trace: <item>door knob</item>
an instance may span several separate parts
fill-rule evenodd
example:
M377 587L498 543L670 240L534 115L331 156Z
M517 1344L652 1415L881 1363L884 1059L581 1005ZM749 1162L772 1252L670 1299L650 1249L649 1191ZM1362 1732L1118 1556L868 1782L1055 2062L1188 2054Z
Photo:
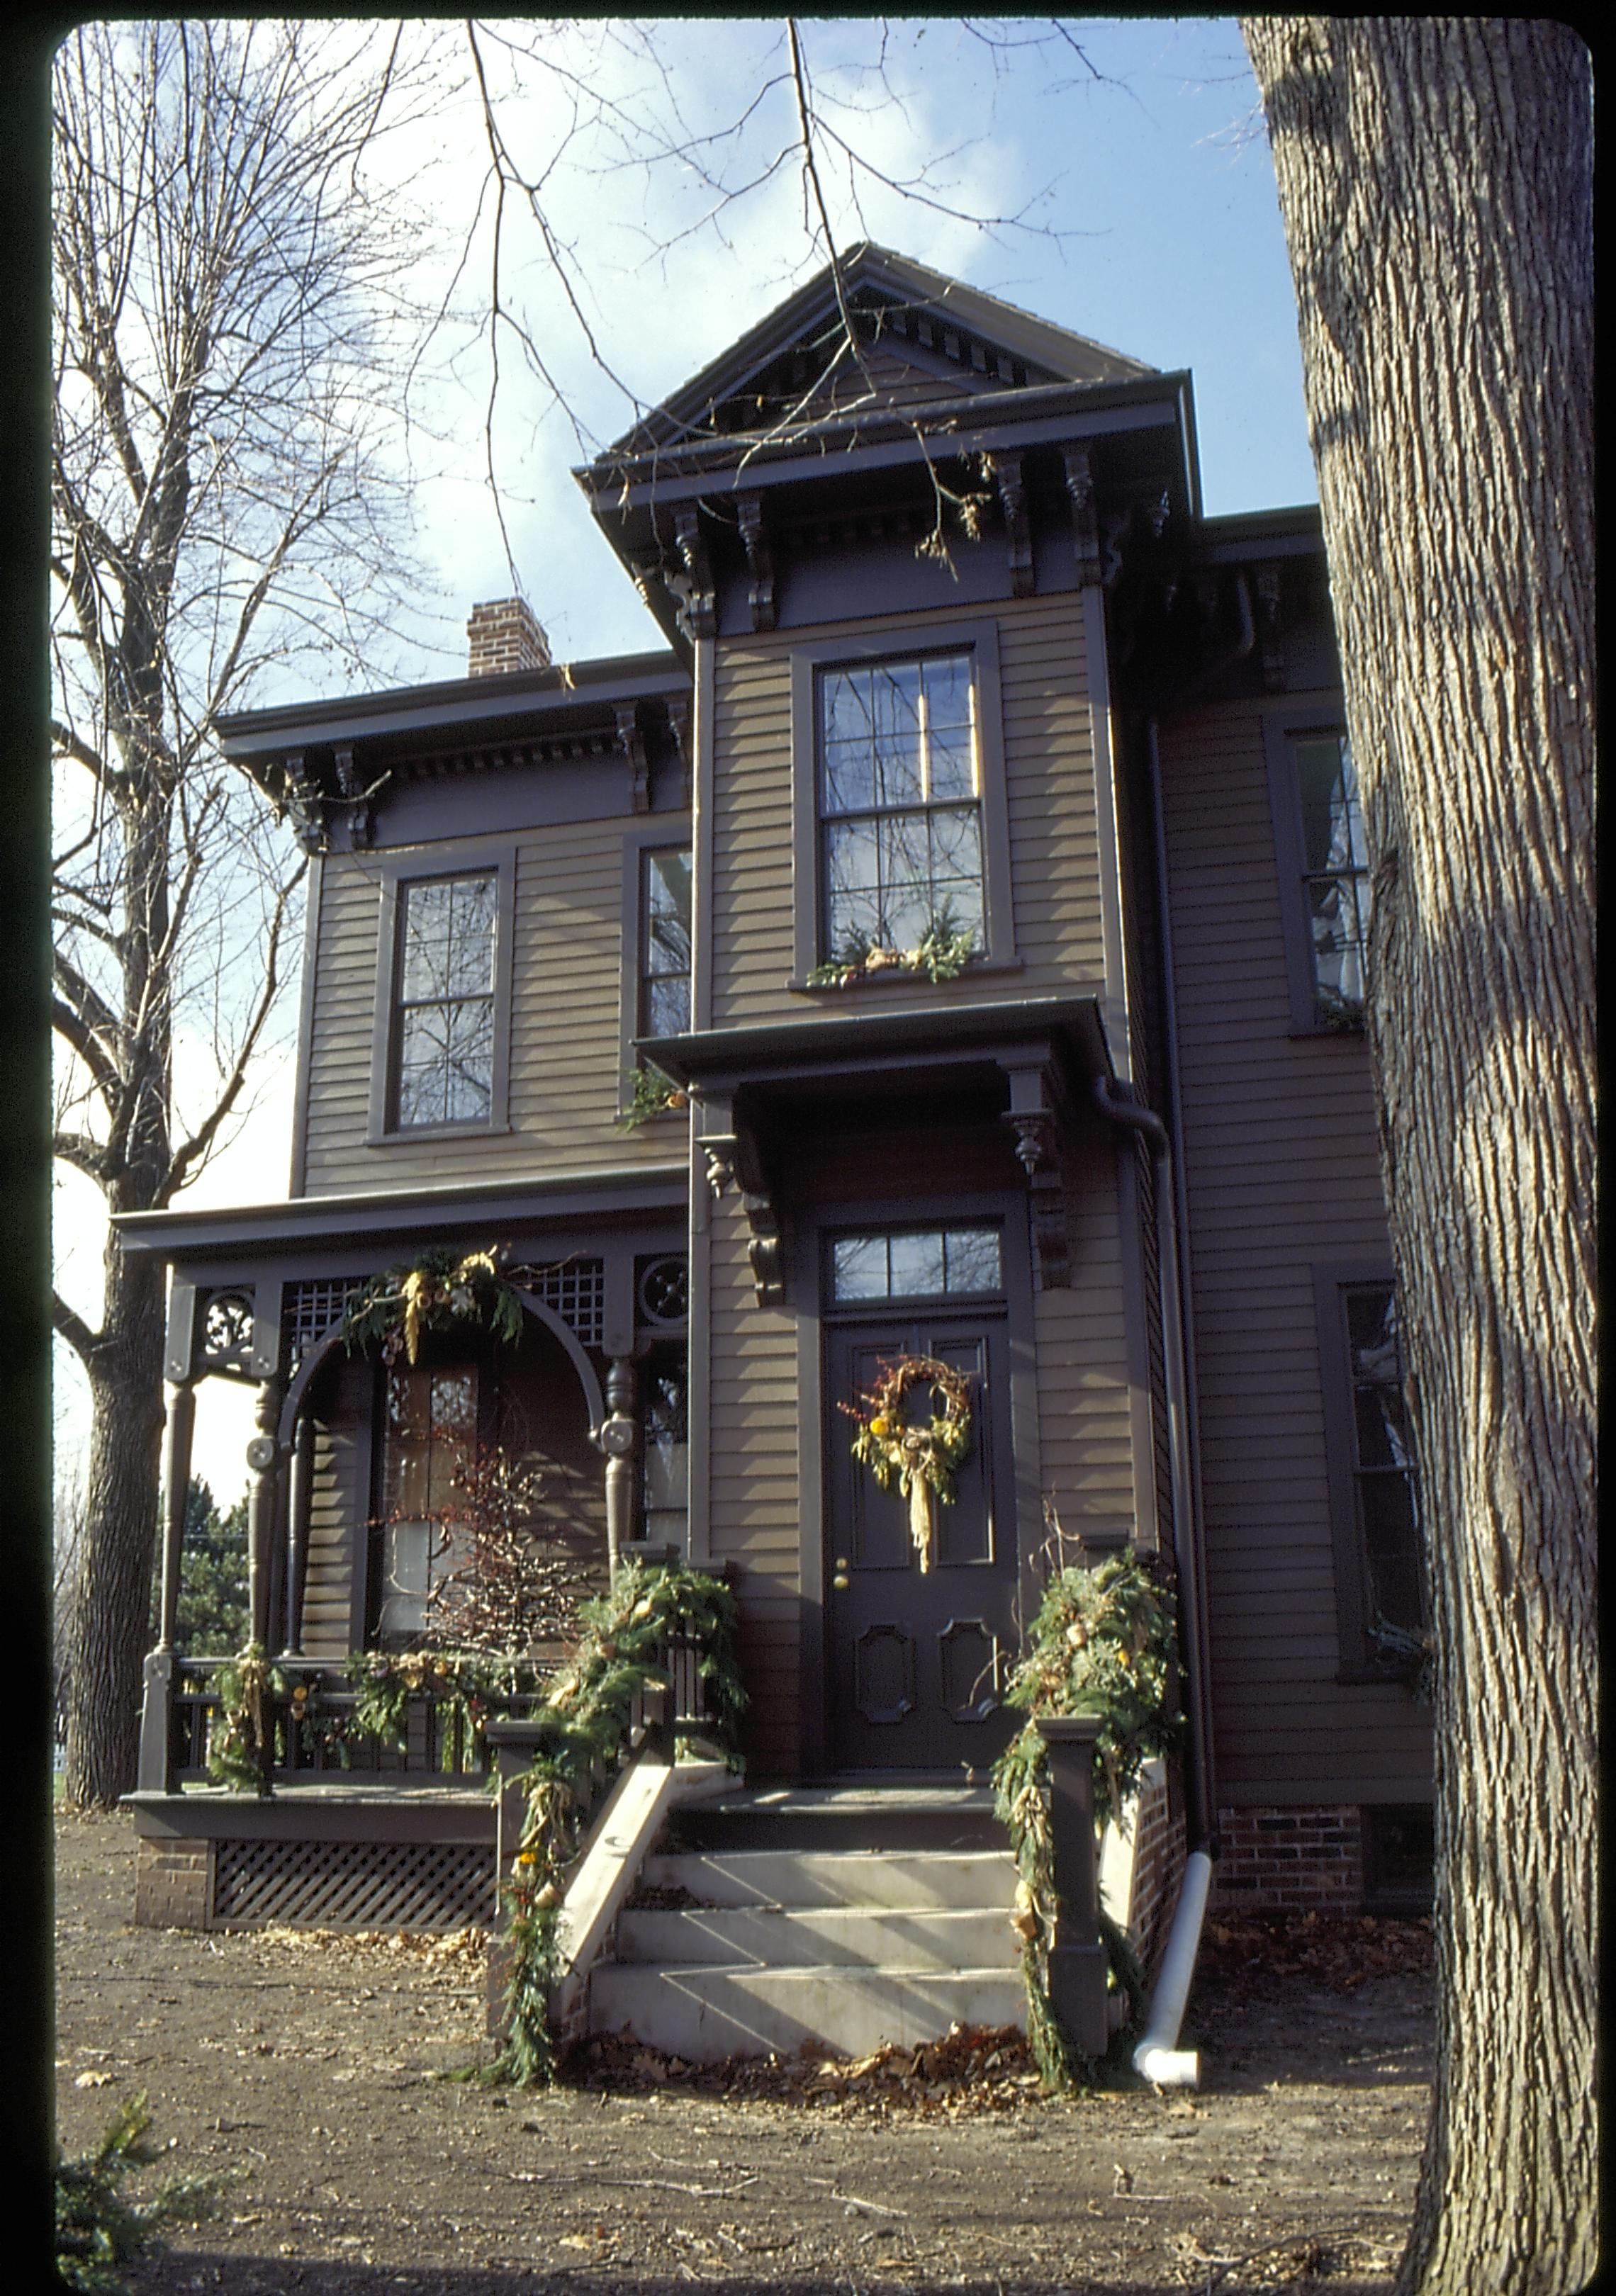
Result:
M839 1590L847 1590L850 1585L850 1579L848 1574L849 1570L849 1558L837 1557L835 1563L835 1573L832 1581L833 1588Z

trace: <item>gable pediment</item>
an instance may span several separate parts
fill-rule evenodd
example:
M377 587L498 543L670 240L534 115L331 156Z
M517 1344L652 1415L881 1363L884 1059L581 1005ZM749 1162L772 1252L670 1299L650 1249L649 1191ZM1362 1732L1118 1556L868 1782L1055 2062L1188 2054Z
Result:
M904 411L977 395L1063 383L1115 384L1150 375L1150 365L1049 324L898 255L867 244L852 251L841 264L841 297L832 271L822 273L665 402L614 451L634 454L692 439L753 434L859 411Z

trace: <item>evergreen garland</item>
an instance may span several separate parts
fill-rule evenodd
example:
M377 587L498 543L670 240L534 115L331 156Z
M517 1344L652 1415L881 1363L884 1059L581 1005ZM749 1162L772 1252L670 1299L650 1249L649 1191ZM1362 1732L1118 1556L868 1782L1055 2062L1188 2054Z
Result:
M1006 1691L1006 1702L1030 1718L995 1766L996 1810L1010 1832L1019 1876L1013 1923L1021 1939L1029 2043L1046 2087L1062 2095L1093 2084L1095 2068L1070 2047L1050 2008L1047 1979L1056 1903L1049 1812L1047 1751L1035 1726L1040 1717L1096 1715L1103 1724L1095 1749L1095 1805L1096 1831L1117 1820L1146 1759L1174 1745L1183 1719L1177 1710L1177 1641L1166 1565L1127 1549L1094 1565L1061 1569L1050 1581ZM1099 1927L1110 1957L1112 1982L1129 2002L1125 2032L1144 2014L1148 1987L1128 1936L1102 1909Z
M405 1652L355 1652L347 1660L347 1675L357 1693L349 1728L356 1734L372 1736L403 1750L407 1742L407 1710L411 1699L429 1698L450 1721L459 1720L470 1767L480 1767L487 1722L491 1717L509 1714L521 1698L538 1689L545 1670L532 1660L480 1652L422 1650ZM447 1728L441 1733L440 1766L447 1770L453 1766L454 1732Z
M736 1656L737 1606L723 1582L684 1566L628 1562L609 1591L583 1607L583 1633L535 1718L542 1736L526 1779L528 1815L507 1890L511 1957L504 2007L506 2037L490 2078L523 2086L543 2085L554 2077L554 2054L548 2018L549 1996L561 1973L557 1933L566 1867L576 1852L595 1778L615 1763L628 1741L636 1693L645 1687L668 1686L657 1669L662 1647L673 1634L689 1635L701 1644L700 1669L712 1734L732 1764L738 1760L738 1732L747 1702Z
M685 1110L688 1105L688 1094L654 1063L645 1062L630 1072L630 1095L627 1108L614 1119L614 1128L625 1130L634 1129L660 1114Z
M452 1248L432 1247L422 1251L413 1264L398 1264L367 1280L349 1296L342 1317L341 1337L349 1355L379 1347L384 1362L391 1363L403 1352L410 1365L416 1363L422 1332L466 1324L480 1325L496 1338L515 1343L522 1333L522 1308L516 1291L499 1271L492 1250L458 1255Z
M275 1753L275 1703L289 1694L285 1674L269 1660L263 1644L254 1641L218 1669L214 1677L218 1704L209 1737L208 1768L213 1781L245 1792L262 1792Z

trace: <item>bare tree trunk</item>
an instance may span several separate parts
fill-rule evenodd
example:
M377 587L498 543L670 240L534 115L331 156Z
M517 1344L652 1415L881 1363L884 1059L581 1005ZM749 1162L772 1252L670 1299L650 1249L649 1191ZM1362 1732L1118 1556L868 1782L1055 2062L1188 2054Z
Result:
M1246 19L1243 28L1267 113L1299 303L1306 393L1374 874L1370 1029L1423 1488L1437 1647L1439 2048L1433 2118L1400 2289L1402 2296L1581 2290L1596 2271L1595 1400L1591 80L1586 49L1549 20Z
M148 1259L126 1259L113 1236L107 1246L105 1314L87 1365L93 1408L86 1516L71 1612L66 1800L79 1808L108 1807L133 1785L136 1772L143 1674L157 1515L161 1429L164 1309L162 1270Z

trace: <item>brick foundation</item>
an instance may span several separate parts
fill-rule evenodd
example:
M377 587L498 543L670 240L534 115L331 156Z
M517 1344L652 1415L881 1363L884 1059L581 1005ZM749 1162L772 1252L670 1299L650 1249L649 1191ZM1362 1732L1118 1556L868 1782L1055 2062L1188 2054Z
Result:
M134 1919L137 1924L168 1928L202 1929L208 1927L210 1845L207 1841L142 1839L137 1842Z
M1346 1914L1361 1910L1366 1894L1362 1813L1355 1805L1328 1805L1284 1808L1256 1806L1219 1810L1220 1854L1215 1864L1211 1906L1214 1913L1316 1910Z
M1136 1798L1130 1806L1131 1837L1120 1837L1114 1828L1107 1828L1102 1849L1102 1873L1107 1909L1125 1928L1148 1974L1154 1974L1172 1921L1186 1856L1186 1833L1182 1809L1177 1807L1165 1761L1157 1757L1144 1765Z

